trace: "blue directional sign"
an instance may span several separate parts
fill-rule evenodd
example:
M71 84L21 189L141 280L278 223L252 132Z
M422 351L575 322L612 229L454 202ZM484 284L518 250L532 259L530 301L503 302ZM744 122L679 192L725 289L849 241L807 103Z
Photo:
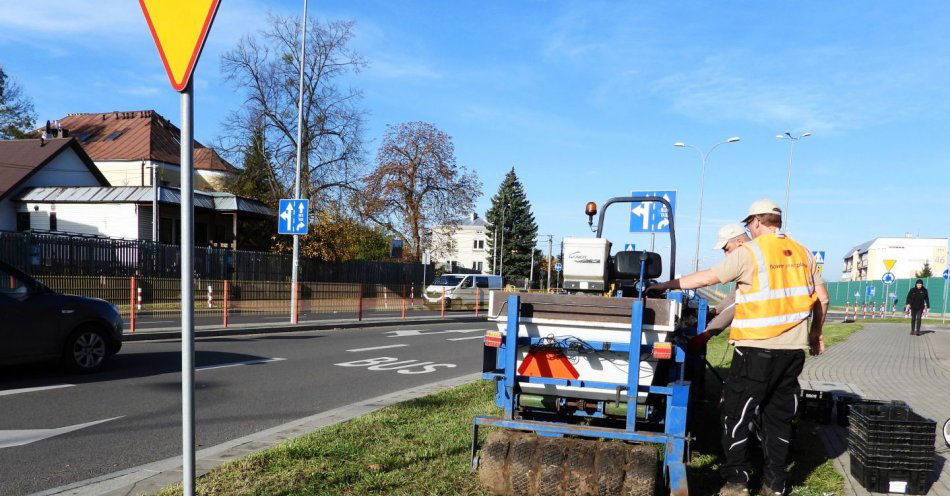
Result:
M950 269L948 269L943 272L943 278L946 280L950 280Z
M295 235L305 235L308 233L309 221L309 200L305 199L279 199L278 218L278 234Z
M886 272L882 277L882 281L885 285L889 285L893 284L896 280L896 276L891 272Z
M655 202L640 202L631 204L630 232L669 232L670 217L675 214L676 202L676 191L641 191L639 192L633 192L631 196L661 197L669 201L674 210L671 212L662 204Z
M875 287L873 286L867 286L866 291L866 296L869 297L874 297L876 293Z

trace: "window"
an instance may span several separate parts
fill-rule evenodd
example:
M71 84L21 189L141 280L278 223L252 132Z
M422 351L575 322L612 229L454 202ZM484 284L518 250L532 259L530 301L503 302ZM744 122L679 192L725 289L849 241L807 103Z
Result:
M477 266L474 268L480 272L483 271L483 262L477 262ZM486 283L487 285L487 282Z
M478 276L480 277L476 277L476 286L479 288L489 288L489 282L488 277L482 276ZM481 263L478 264L481 265Z
M483 250L484 248L484 240L474 240L473 243L473 248L477 250Z
M0 267L0 294L14 298L21 299L27 295L29 290L26 284L16 275L11 272Z
M107 141L114 141L123 134L124 130L118 130L120 131L115 131L109 134L105 139Z
M58 230L57 227L57 215L54 211L49 214L49 229L50 231L54 231Z
M30 229L30 214L27 212L17 212L16 217L16 231L26 231Z

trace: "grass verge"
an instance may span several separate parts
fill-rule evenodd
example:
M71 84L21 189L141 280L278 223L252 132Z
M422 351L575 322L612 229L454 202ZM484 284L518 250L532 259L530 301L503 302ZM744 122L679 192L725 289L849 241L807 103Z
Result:
M201 495L448 495L485 496L469 471L469 448L472 418L479 414L500 413L494 405L494 385L483 380L393 406L283 443L273 448L225 465L198 479L197 493ZM842 480L826 457L812 425L801 424L791 473L795 496L822 496L841 493ZM693 459L689 465L690 484L696 494L716 494L720 483L717 472L720 459L717 403L710 400L696 436L701 440L693 444ZM731 360L725 335L710 340L708 358L724 374ZM843 340L861 326L854 324L830 324L825 328L826 342L830 346ZM719 385L712 379L707 385L707 398L718 398ZM161 492L161 496L181 495L181 487L170 487Z

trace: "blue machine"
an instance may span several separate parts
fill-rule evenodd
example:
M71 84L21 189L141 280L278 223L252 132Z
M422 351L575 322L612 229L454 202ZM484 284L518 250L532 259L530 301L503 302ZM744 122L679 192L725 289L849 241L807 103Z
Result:
M550 343L549 338L529 336L523 331L519 334L519 324L522 319L522 296L515 294L508 296L506 304L507 327L499 346L492 348L493 362L487 346L484 379L496 382L496 404L505 411L502 417L478 416L474 418L471 452L473 472L479 469L480 460L478 431L481 426L501 428L513 436L521 436L520 432L536 434L539 440L561 439L570 440L608 440L613 442L587 443L600 449L606 446L629 447L633 443L651 447L653 467L639 467L639 474L653 472L661 477L658 487L663 487L675 495L688 495L685 464L688 454L690 401L695 398L700 385L693 386L688 378L703 380L703 357L686 352L688 339L706 326L707 303L704 299L681 292L670 293L665 297L682 303L683 311L695 312L696 318L678 326L672 334L672 352L662 368L658 368L651 385L640 385L641 355L654 353L652 345L641 345L646 304L646 293L637 289L636 297L629 298L631 313L629 340L613 342L584 342L580 344L590 352L606 351L628 353L627 380L623 384L519 375L517 370L518 346L542 347ZM581 408L567 408L568 398L558 398L553 408L538 408L536 402L528 405L520 387L521 383L541 384L617 391L616 402L591 400L581 403ZM625 486L613 494L652 495L655 488ZM619 202L652 201L667 203L661 198L628 197L611 199L605 206ZM558 494L550 488L540 490L536 481L532 490L511 490L517 494ZM675 261L675 230L670 225L671 255ZM610 461L606 455L603 460L590 460L591 470ZM623 403L627 404L625 415L608 410ZM657 468L656 451L662 451L662 472ZM644 274L647 255L640 257L640 275ZM639 392L647 393L647 402L638 401ZM642 464L651 463L648 456L640 458ZM603 212L601 212L598 238L603 224ZM509 457L522 455L513 454L516 449L513 445ZM628 455L626 464L634 463ZM509 471L521 470L513 465ZM671 278L675 267L671 262ZM486 440L485 452L490 450ZM538 460L547 455L538 454ZM484 452L481 456L494 456ZM510 482L508 488L516 487Z

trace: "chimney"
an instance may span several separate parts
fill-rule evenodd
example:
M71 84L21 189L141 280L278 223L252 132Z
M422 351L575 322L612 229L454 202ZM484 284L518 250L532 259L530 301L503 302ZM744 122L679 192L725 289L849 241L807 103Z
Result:
M476 212L472 212L470 215L470 220L474 225L475 220L478 219L478 215Z

